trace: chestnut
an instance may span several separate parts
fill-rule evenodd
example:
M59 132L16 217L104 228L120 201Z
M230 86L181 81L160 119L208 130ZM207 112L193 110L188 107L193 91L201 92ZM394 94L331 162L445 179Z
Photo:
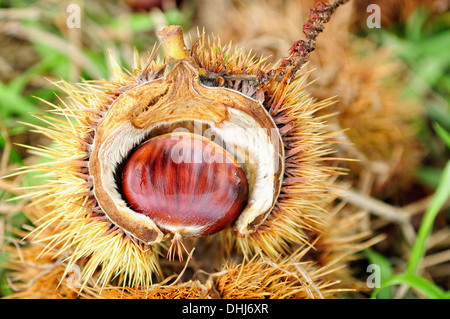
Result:
M206 236L220 231L234 222L246 205L249 191L247 180L243 169L227 151L217 144L201 136L189 133L172 133L158 136L151 139L142 144L130 155L125 164L122 174L122 189L125 199L134 211L145 215L154 221L163 231L186 236Z
M199 68L187 49L181 27L170 26L158 32L165 49L165 65L155 73L150 68L140 74L144 82L119 95L113 102L96 128L93 146L90 154L89 172L92 177L93 193L99 207L110 222L138 241L146 245L156 245L173 236L169 256L173 247L182 247L181 238L188 236L198 237L213 234L232 224L234 234L247 239L268 217L276 204L280 193L285 169L283 140L276 123L262 103L261 95L246 95L228 88L207 85L202 79L209 74L205 68ZM203 161L177 161L175 156L181 149L193 159L200 157ZM210 135L215 137L213 141L204 137ZM224 150L218 143L223 143L228 151ZM178 135L181 129L186 135Z

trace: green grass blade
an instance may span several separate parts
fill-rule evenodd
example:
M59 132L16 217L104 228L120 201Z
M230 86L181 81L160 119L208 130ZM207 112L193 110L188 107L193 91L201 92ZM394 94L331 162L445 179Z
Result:
M13 114L25 117L26 118L31 118L30 113L40 113L41 109L23 97L20 92L16 92L6 85L0 82L0 96L1 100L0 105L1 111L5 119Z
M440 179L442 175L442 169L441 169L434 167L427 167L426 166L418 168L416 174L421 183L425 186L431 189L436 189L439 183Z
M380 288L375 289L372 294L372 298L376 298L376 297L380 290L390 286L396 285L400 285L405 284L415 289L426 296L429 299L448 299L448 293L444 292L442 289L431 282L421 277L411 274L406 273L402 273L393 276L383 283Z
M450 133L437 123L435 123L434 128L437 133L447 146L450 150Z
M424 215L422 222L419 229L416 241L412 249L411 255L407 267L407 274L413 275L417 273L421 262L426 252L426 244L433 227L434 220L444 204L450 196L450 159L444 169L438 186L431 203Z
M23 164L22 163L22 159L19 155L15 150L11 148L10 151L9 156L9 160L15 163ZM6 142L2 135L0 133L0 151L2 151L3 152L6 146Z

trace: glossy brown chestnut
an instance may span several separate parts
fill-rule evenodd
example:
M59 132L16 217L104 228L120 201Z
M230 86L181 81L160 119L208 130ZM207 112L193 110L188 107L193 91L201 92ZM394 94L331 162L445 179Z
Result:
M163 230L183 235L196 236L205 236L218 232L233 223L246 205L248 194L248 184L244 171L229 153L217 144L200 136L188 133L162 135L151 139L139 146L131 155L125 164L122 175L122 183L123 195L132 209L149 217Z

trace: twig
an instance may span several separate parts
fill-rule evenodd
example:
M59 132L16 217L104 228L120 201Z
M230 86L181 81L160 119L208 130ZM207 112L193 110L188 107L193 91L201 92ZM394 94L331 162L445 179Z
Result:
M262 85L269 81L274 80L278 82L294 78L297 72L304 64L308 62L310 53L315 50L317 35L322 32L324 28L324 24L328 22L336 9L341 5L350 0L330 0L316 3L315 8L310 10L309 16L303 27L303 32L306 36L306 40L297 40L292 46L289 51L289 56L282 60L278 68L270 70L266 73L261 70L258 71L256 75L233 75L227 74L225 70L221 75L213 72L205 72L202 77L213 82L218 83L228 80L242 80L251 82L255 82Z
M0 20L8 20L6 21L15 20L20 20L24 19L28 20L32 19L35 20L39 19L41 15L41 11L38 9L33 9L29 8L25 9L15 9L9 8L7 9L0 9Z
M425 268L444 263L450 261L450 250L446 250L446 251L439 252L431 255L426 256L421 263L420 266L421 269L425 269Z
M375 198L362 194L350 189L342 189L338 191L330 187L329 192L337 195L341 198L351 203L360 208L365 209L369 211L373 214L388 220L392 222L403 224L409 222L410 215L400 208L395 207Z
M281 61L280 66L276 69L269 71L267 75L270 80L274 78L278 81L282 81L287 74L291 78L295 76L295 74L309 59L309 54L315 50L317 36L324 30L324 24L328 22L336 9L341 5L349 1L350 0L331 0L329 1L316 3L315 8L310 10L308 19L303 26L303 32L305 35L306 39L296 41L290 49L289 56L285 59Z
M186 270L190 260L191 260L193 253L195 249L195 247L194 247L189 254L183 269L175 280L175 281L170 284L169 286L172 286L176 284L181 278Z
M324 299L324 298L321 292L317 286L313 281L306 270L305 270L303 266L291 258L291 259L293 262L294 266L297 270L297 271L301 273L301 274L311 286L313 289L318 295L320 299Z
M411 225L410 220L411 215L404 209L395 207L382 201L350 189L342 189L338 191L330 187L329 192L337 195L342 199L364 210L368 210L370 213L390 222L397 223L400 227L403 234L408 243L412 245L416 238L416 233L414 227Z
M0 179L0 190L4 190L9 193L12 194L16 195L20 195L24 194L23 190L19 189L18 185L8 181Z
M300 264L293 259L291 257L291 262L292 260L293 264L296 269L302 276L307 282L307 283L303 282L297 274L297 273L289 271L281 267L271 260L270 259L265 257L264 262L268 264L270 266L280 270L282 272L292 276L298 280L301 285L305 288L307 294L313 299L315 299L314 295L310 289L310 287L318 294L320 299L323 299L323 296L318 288L307 273Z
M446 227L435 231L431 234L427 242L427 247L426 245L427 250L438 246L442 246L444 245L449 246L450 242L450 227L446 225Z

